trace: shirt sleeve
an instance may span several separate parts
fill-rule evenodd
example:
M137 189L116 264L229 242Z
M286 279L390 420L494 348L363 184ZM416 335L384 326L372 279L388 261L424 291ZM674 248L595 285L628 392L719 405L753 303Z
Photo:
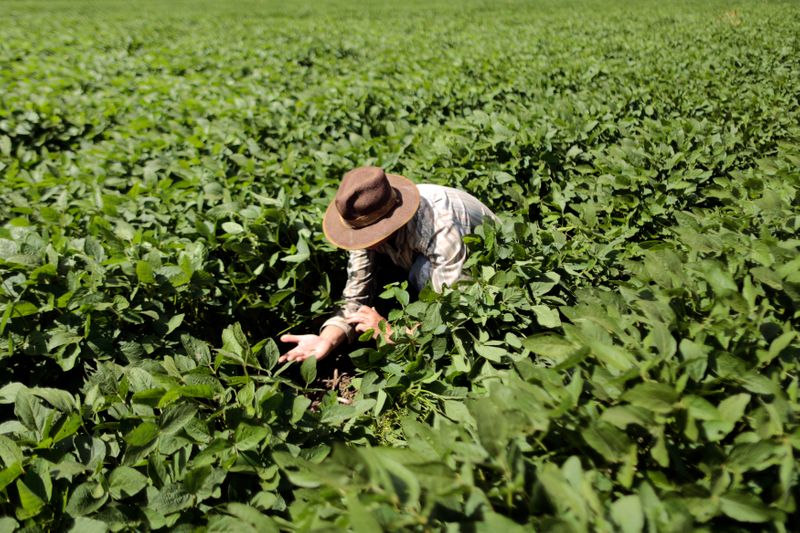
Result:
M465 278L462 273L462 268L467 256L467 248L463 241L463 232L459 223L449 216L439 216L436 221L433 233L428 243L425 253L431 264L431 283L435 292L441 292L444 285L452 286L458 281Z
M354 312L362 305L370 305L373 299L375 282L375 252L366 250L354 250L349 252L347 271L348 278L343 293L344 303L340 309L322 325L322 329L330 325L337 327L343 330L347 336L349 342L353 341L355 337L354 328L345 321L345 313Z

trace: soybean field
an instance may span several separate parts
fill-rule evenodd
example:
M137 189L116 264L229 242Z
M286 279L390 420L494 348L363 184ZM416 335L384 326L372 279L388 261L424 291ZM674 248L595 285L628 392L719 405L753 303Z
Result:
M800 3L792 1L557 0L243 1L0 0L0 531L489 531L788 531L800 528L800 334ZM469 282L413 296L404 280L384 285L379 300L396 330L419 326L390 345L364 338L318 363L279 364L281 333L315 332L337 306L346 277L346 256L322 235L321 218L346 170L374 164L419 183L437 183L468 190L500 216L467 238Z

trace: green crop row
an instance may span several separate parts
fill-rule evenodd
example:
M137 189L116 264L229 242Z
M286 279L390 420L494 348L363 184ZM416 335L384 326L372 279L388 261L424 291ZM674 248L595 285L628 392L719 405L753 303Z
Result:
M288 7L275 2L67 2L4 1L0 58L0 530L387 530L730 531L748 529L791 530L798 519L800 297L800 9L793 2L654 2L503 2L309 3ZM413 180L465 188L496 210L500 220L468 236L470 281L438 294L425 288L415 300L402 280L386 284L379 300L394 325L420 326L391 345L363 340L331 361L278 364L281 332L314 332L335 306L345 280L345 254L324 241L319 221L345 170L378 164Z

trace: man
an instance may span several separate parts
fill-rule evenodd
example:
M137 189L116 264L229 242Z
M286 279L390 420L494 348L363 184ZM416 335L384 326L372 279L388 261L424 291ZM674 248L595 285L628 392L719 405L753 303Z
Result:
M408 271L411 285L419 291L429 280L434 290L441 291L444 285L451 285L463 278L462 269L467 253L463 237L472 232L487 217L496 218L490 209L468 193L451 188L430 184L416 185L403 176L387 174L379 167L360 167L345 174L335 197L324 215L323 230L326 238L337 247L349 250L348 279L343 293L344 305L335 315L325 322L319 335L282 335L281 341L298 345L280 357L279 361L301 361L311 356L322 359L346 339L352 341L357 333L372 330L377 334L382 317L370 305L375 294L376 254L385 254L397 265Z

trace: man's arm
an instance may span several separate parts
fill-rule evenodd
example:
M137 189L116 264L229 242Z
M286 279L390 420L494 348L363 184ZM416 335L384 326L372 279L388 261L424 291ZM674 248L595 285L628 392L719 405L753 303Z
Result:
M374 294L375 276L375 252L364 250L354 250L349 252L347 271L348 278L342 295L344 302L343 306L321 326L323 330L330 326L334 326L342 330L350 342L354 341L355 335L353 328L347 321L347 317L358 310L363 305L370 305Z
M279 362L290 361L301 361L311 356L321 359L325 357L346 339L352 341L355 336L354 328L347 320L350 314L354 313L362 306L371 303L374 291L374 253L366 250L356 250L349 253L347 269L348 279L343 293L344 305L336 313L323 324L319 335L308 334L304 335L295 335L290 333L281 337L281 342L297 343L297 346L287 352L279 358Z

